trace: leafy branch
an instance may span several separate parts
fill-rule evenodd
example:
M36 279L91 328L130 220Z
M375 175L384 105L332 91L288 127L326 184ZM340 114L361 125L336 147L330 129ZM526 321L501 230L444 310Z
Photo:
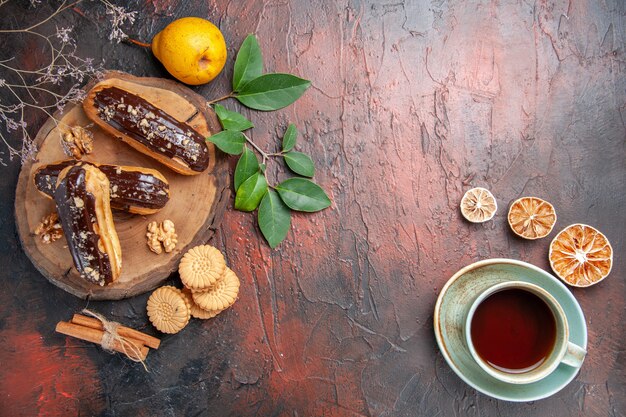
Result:
M252 122L240 113L227 109L219 104L214 104L214 109L224 130L206 139L211 142L224 152L233 155L240 155L234 174L235 208L242 211L251 212L258 209L258 219L259 227L270 247L274 248L286 237L291 225L291 211L314 212L319 211L330 206L331 202L324 190L309 178L314 177L315 169L312 158L304 153L294 150L297 140L298 132L295 124L289 124L283 136L281 151L274 153L266 152L253 142L245 132L254 127ZM225 96L210 102L212 104L228 98L235 98L245 106L256 110L267 111L277 110L292 104L309 88L311 82L289 74L263 74L262 55L257 39L250 34L244 41L238 53L234 66L233 91ZM287 179L275 185L269 184L266 175L267 164L270 160L282 158L290 170L299 176ZM262 157L260 163L256 153Z
M257 40L254 35L248 35L239 50L234 67L232 90L229 94L207 103L212 104L230 98L235 98L245 106L256 110L267 111L278 110L291 104L301 96L311 85L310 81L302 79L291 74L277 73L263 74L262 54Z

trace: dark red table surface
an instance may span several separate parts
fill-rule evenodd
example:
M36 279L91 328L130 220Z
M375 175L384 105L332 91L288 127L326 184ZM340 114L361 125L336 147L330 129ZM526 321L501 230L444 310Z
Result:
M302 131L300 149L313 155L317 168L316 179L332 195L333 207L315 215L296 215L288 239L276 250L270 250L257 231L255 216L233 210L232 200L213 244L220 248L242 280L240 298L233 308L212 321L193 320L180 334L163 337L160 350L150 353L147 374L141 366L89 344L55 334L54 326L87 304L46 282L25 256L16 237L13 207L19 162L2 168L0 195L0 416L220 416L225 415L328 416L622 416L626 414L626 293L624 250L626 193L625 4L619 0L535 1L218 1L131 1L127 8L140 14L129 32L146 41L175 18L192 15L206 17L220 26L231 54L223 74L211 84L194 89L209 99L228 93L234 53L248 32L259 36L267 71L296 73L313 81L313 87L294 105L274 113L249 112L233 101L225 106L243 111L255 123L254 140L271 150L287 122L295 122ZM579 375L570 385L549 399L519 404L494 400L470 388L453 373L439 352L433 334L433 308L440 289L454 272L473 261L495 257L518 258L550 271L546 253L552 237L533 242L514 237L505 220L509 202L530 194L553 202L558 214L556 231L574 222L589 223L605 233L614 247L615 261L611 275L596 287L572 290L585 312L589 333L589 354ZM93 3L85 1L45 26L73 26L79 54L101 60L106 67L139 75L169 77L148 50L107 41L108 20L88 12ZM495 195L501 208L492 222L476 225L464 222L457 207L461 197L470 186L487 186ZM156 334L146 318L147 294L124 301L89 303L89 307L123 323ZM0 48L22 65L33 65L41 51L31 39L2 36ZM2 27L17 27L38 17L26 2L3 4ZM179 284L177 275L167 282Z

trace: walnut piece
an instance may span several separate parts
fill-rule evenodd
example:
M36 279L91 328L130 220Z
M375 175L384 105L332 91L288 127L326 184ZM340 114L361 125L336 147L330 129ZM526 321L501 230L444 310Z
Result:
M77 159L81 159L83 155L91 153L93 150L93 134L84 128L79 126L74 126L67 132L62 135L62 143L65 153L69 156L71 156Z
M150 250L158 254L162 254L163 250L167 253L171 252L175 247L178 242L174 224L171 220L165 220L161 223L154 221L149 223L147 227L147 231L146 235L147 239L147 244Z
M146 234L147 240L147 244L150 250L158 254L162 254L162 247L160 241L158 240L159 234L160 229L158 223L155 221L149 223L147 227L148 232Z
M43 243L48 244L53 242L59 239L63 236L63 231L61 225L58 220L59 220L57 212L53 212L43 218L40 223L35 230L34 233L40 237Z

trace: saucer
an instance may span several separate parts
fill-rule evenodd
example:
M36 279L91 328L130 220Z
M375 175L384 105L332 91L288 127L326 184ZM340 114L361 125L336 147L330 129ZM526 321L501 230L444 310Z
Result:
M477 390L489 396L506 401L523 402L538 400L552 395L559 391L575 378L579 369L562 364L546 378L530 384L512 384L497 380L485 372L473 359L466 345L464 334L464 328L467 315L472 304L479 294L493 285L508 281L523 281L535 284L550 292L563 308L568 321L570 333L569 340L586 349L587 345L587 329L583 313L577 301L566 287L552 275L535 266L521 261L509 259L489 259L466 266L452 276L441 291L435 307L434 318L434 325L436 340L445 359L456 374L464 381Z

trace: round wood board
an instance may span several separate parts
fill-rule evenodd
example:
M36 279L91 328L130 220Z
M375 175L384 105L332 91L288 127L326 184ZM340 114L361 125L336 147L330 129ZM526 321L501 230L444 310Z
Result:
M206 242L212 237L222 218L230 193L227 158L210 143L211 162L208 169L200 175L188 176L178 174L151 158L138 152L120 140L105 133L87 118L80 105L67 105L63 112L55 114L56 123L51 117L42 127L34 140L39 150L35 161L29 161L22 166L16 190L15 213L19 237L24 250L35 266L49 281L78 297L99 300L116 300L140 294L155 288L175 270L181 257L189 248ZM152 215L144 216L114 211L114 219L122 250L122 273L117 281L107 286L101 287L83 280L74 266L65 237L46 245L33 232L44 217L55 210L55 203L37 191L33 179L34 172L40 166L68 158L61 146L61 133L67 125L88 127L94 136L94 151L82 160L111 164L138 166L156 169L166 177L170 185L170 200L162 210ZM184 121L202 134L208 136L221 130L219 122L204 98L177 82L158 78L139 78L120 72L111 71L105 75L104 79L115 78L129 90L141 96L179 120ZM173 252L157 255L148 249L146 239L147 224L151 221L162 221L166 219L173 220L179 241ZM87 91L96 84L93 82L85 87Z

